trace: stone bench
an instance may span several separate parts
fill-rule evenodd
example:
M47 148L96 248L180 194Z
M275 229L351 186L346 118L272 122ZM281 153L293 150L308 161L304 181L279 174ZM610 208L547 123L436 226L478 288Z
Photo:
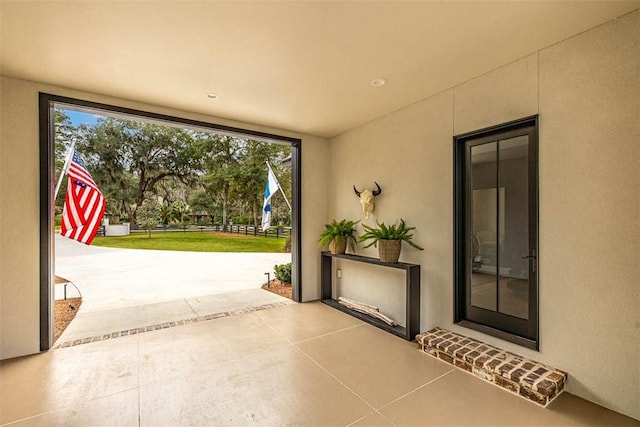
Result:
M477 340L436 327L427 332L421 333L416 336L419 349L430 355L453 365L499 387L545 407L562 393L568 377L567 373L507 351L502 350Z

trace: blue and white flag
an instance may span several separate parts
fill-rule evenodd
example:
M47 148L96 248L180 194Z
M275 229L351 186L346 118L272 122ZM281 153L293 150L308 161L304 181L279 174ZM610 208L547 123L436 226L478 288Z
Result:
M263 207L262 224L262 229L266 230L270 228L271 214L271 198L280 188L279 184L269 164L267 164L268 168L268 176L265 190Z

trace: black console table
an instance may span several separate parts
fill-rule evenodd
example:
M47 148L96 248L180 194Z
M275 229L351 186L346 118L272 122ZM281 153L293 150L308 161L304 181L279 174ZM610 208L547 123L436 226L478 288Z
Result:
M420 265L404 263L391 263L383 262L376 258L367 257L349 254L332 254L325 250L321 255L321 272L322 302L330 306L407 340L412 341L419 332L420 324L420 292L421 280ZM363 313L346 308L336 300L332 298L332 284L333 280L332 265L333 258L338 258L404 270L406 274L406 327L396 326L391 326L380 320Z

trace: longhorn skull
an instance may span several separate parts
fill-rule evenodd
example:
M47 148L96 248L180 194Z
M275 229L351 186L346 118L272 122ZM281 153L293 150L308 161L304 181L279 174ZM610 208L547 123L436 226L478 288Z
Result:
M360 202L362 206L362 210L366 219L368 219L371 212L373 212L375 207L374 202L375 197L381 194L382 190L378 183L374 182L378 190L372 190L366 189L360 192L354 185L353 188L356 195L360 198Z

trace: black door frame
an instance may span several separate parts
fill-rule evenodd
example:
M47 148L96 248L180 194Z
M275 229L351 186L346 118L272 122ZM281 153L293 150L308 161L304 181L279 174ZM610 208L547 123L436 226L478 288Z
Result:
M131 116L136 116L150 120L201 128L222 133L254 138L270 142L284 143L291 145L292 189L292 229L291 233L292 261L292 300L301 303L302 293L301 273L302 269L301 254L301 159L302 139L261 132L139 110L40 92L39 96L40 196L40 322L40 350L45 351L51 348L54 336L53 305L55 256L54 247L54 195L55 175L54 130L53 111L54 105L67 105Z
M537 259L539 255L538 232L539 228L538 207L538 135L539 117L536 115L495 126L459 135L453 138L454 150L454 323L482 332L531 349L539 350L539 300L538 296L539 282L539 271ZM530 281L536 285L529 290L529 317L527 321L513 318L513 330L507 331L467 318L468 301L466 296L470 292L467 285L469 250L466 237L469 226L467 183L470 171L468 163L467 142L472 140L481 143L525 134L529 135L529 247L536 250L535 258L531 260L529 267ZM477 308L476 312L485 312L480 318L486 318L488 323L495 321L496 314Z

